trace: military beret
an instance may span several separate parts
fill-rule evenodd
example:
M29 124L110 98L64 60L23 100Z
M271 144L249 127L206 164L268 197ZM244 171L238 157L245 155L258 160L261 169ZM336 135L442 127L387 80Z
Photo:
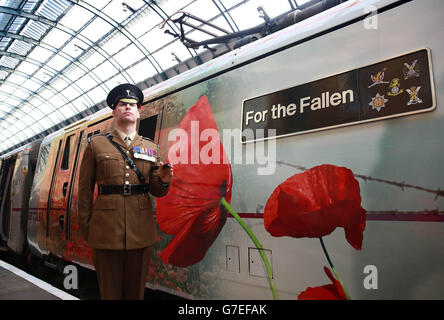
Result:
M127 83L125 84L121 84L112 89L109 93L107 97L106 101L108 105L111 109L114 109L118 102L121 101L129 103L136 103L141 105L143 101L143 93L139 88L131 84Z

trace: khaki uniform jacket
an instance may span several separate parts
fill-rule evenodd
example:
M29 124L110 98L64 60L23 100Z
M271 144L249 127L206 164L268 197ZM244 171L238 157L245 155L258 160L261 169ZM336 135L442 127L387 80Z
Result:
M111 143L104 134L91 137L85 150L80 169L79 180L78 211L79 225L81 234L91 248L100 249L136 249L151 246L157 241L157 234L153 214L151 200L149 194L138 194L126 196L119 194L100 194L93 205L93 199L95 183L99 185L123 185L127 181L131 184L140 184L137 174L128 165L119 151ZM114 129L109 135L134 162L139 170L145 176L145 183L150 183L150 193L158 198L167 195L169 184L163 184L158 175L158 170L151 170L154 163L146 160L134 158L133 151L133 146L148 148L157 150L157 145L153 142L136 134L130 146L126 145Z

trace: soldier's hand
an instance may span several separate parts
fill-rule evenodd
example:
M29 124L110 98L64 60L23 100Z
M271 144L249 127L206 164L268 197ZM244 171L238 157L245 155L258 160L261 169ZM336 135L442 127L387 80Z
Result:
M173 165L169 163L165 164L161 161L158 163L160 164L159 171L159 176L163 183L169 183L171 180L173 176Z

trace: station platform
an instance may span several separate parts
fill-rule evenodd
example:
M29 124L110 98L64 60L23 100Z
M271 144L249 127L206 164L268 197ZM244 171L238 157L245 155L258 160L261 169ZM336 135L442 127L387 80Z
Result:
M0 300L79 300L79 299L45 282L11 265L5 262L0 260Z

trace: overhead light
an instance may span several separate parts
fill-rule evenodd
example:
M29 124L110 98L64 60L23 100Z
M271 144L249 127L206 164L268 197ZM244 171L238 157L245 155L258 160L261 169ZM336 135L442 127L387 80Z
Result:
M84 49L78 45L77 44L73 44L74 47L76 52L80 50L80 51L84 51L86 49Z
M123 10L125 12L129 11L127 10L131 11L132 15L133 14L137 11L135 10L127 4L124 2L122 2Z
M171 52L171 54L173 57L172 61L177 61L175 62L181 63L181 61L179 57L173 52Z

